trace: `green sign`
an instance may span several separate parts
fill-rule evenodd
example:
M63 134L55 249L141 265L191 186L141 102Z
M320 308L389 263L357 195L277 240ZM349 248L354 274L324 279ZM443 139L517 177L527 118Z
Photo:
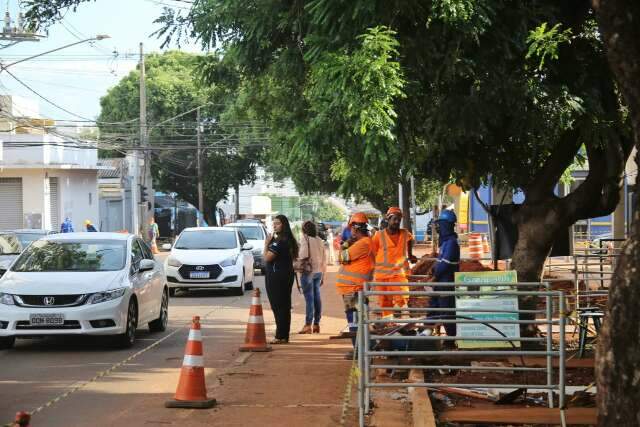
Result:
M478 323L458 324L457 329L457 336L478 337L509 337L520 338L519 324L507 324L503 323L491 324L490 320L518 320L518 299L514 296L500 296L495 293L504 290L514 290L515 286L509 286L509 284L517 283L517 271L488 271L486 272L461 272L455 273L455 282L470 284L470 287L462 286L456 287L456 291L476 290L486 293L486 295L473 296L465 295L456 296L456 309L466 309L457 313L456 315L479 320L486 320L487 324ZM484 341L464 340L458 342L458 348L512 348L512 344L507 341ZM520 341L512 341L516 348L520 346ZM476 284L492 284L488 286L472 286ZM502 311L496 313L484 312L488 310ZM473 312L473 309L484 310L481 312ZM503 311L512 311L512 313Z

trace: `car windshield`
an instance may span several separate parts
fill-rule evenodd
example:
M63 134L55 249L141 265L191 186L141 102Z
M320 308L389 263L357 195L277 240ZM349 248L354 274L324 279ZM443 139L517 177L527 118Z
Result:
M24 248L25 247L27 246L31 243L41 238L46 236L46 234L44 233L15 233L16 236Z
M176 249L194 250L209 249L232 249L237 247L235 233L233 230L226 231L220 230L212 230L210 231L184 231L180 236L175 246Z
M23 246L15 235L11 234L0 234L0 255L17 255L21 253L23 249Z
M248 241L249 240L264 240L264 235L262 230L261 227L248 227L243 226L239 227L233 227L235 228L242 232L242 233Z
M115 271L123 269L125 265L126 241L102 240L62 241L41 240L35 242L24 251L16 261L12 268L13 272L52 272L75 271L84 272L107 271Z

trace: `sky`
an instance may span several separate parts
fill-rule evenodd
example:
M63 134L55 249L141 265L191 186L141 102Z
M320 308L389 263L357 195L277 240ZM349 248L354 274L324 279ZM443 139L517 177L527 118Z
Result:
M145 53L159 52L162 40L151 35L159 26L153 22L162 12L163 4L185 7L186 3L173 0L97 0L81 4L75 13L69 9L62 21L51 26L46 38L38 42L25 42L0 50L0 61L6 64L100 34L108 34L110 39L74 46L11 66L8 70L38 93L66 110L83 117L95 119L100 111L99 99L123 77L136 67L139 57L139 43L143 42ZM0 75L0 93L22 96L38 102L40 116L60 120L77 120L79 118L47 103L22 86L3 71ZM8 9L13 20L18 16L18 0L8 0ZM191 44L180 49L192 52L199 52L198 46ZM3 4L3 17L7 7L6 0ZM168 48L178 49L175 45Z

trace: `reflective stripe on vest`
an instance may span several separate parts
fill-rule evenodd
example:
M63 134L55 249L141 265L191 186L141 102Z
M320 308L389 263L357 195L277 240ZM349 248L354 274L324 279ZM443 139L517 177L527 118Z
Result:
M365 274L348 271L345 270L344 267L341 267L338 273L340 275L365 280L363 281L371 280L372 278L372 274Z
M359 286L363 284L364 282L372 280L372 273L366 274L349 271L346 270L344 266L340 268L336 282L337 285Z
M387 230L383 230L381 233L381 240L383 252L383 262L375 262L375 272L378 274L384 274L388 275L397 274L404 274L407 260L407 233L402 230L400 231L401 235L399 242L402 248L403 259L395 263L390 263L389 260L387 237Z

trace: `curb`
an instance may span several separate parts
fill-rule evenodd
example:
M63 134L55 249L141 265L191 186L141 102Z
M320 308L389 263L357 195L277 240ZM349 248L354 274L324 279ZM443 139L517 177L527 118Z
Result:
M424 387L409 387L408 390L409 397L412 404L412 418L414 427L436 427L436 422L428 392ZM424 382L424 375L422 371L417 369L411 369L409 373L408 382L411 383L420 383Z

